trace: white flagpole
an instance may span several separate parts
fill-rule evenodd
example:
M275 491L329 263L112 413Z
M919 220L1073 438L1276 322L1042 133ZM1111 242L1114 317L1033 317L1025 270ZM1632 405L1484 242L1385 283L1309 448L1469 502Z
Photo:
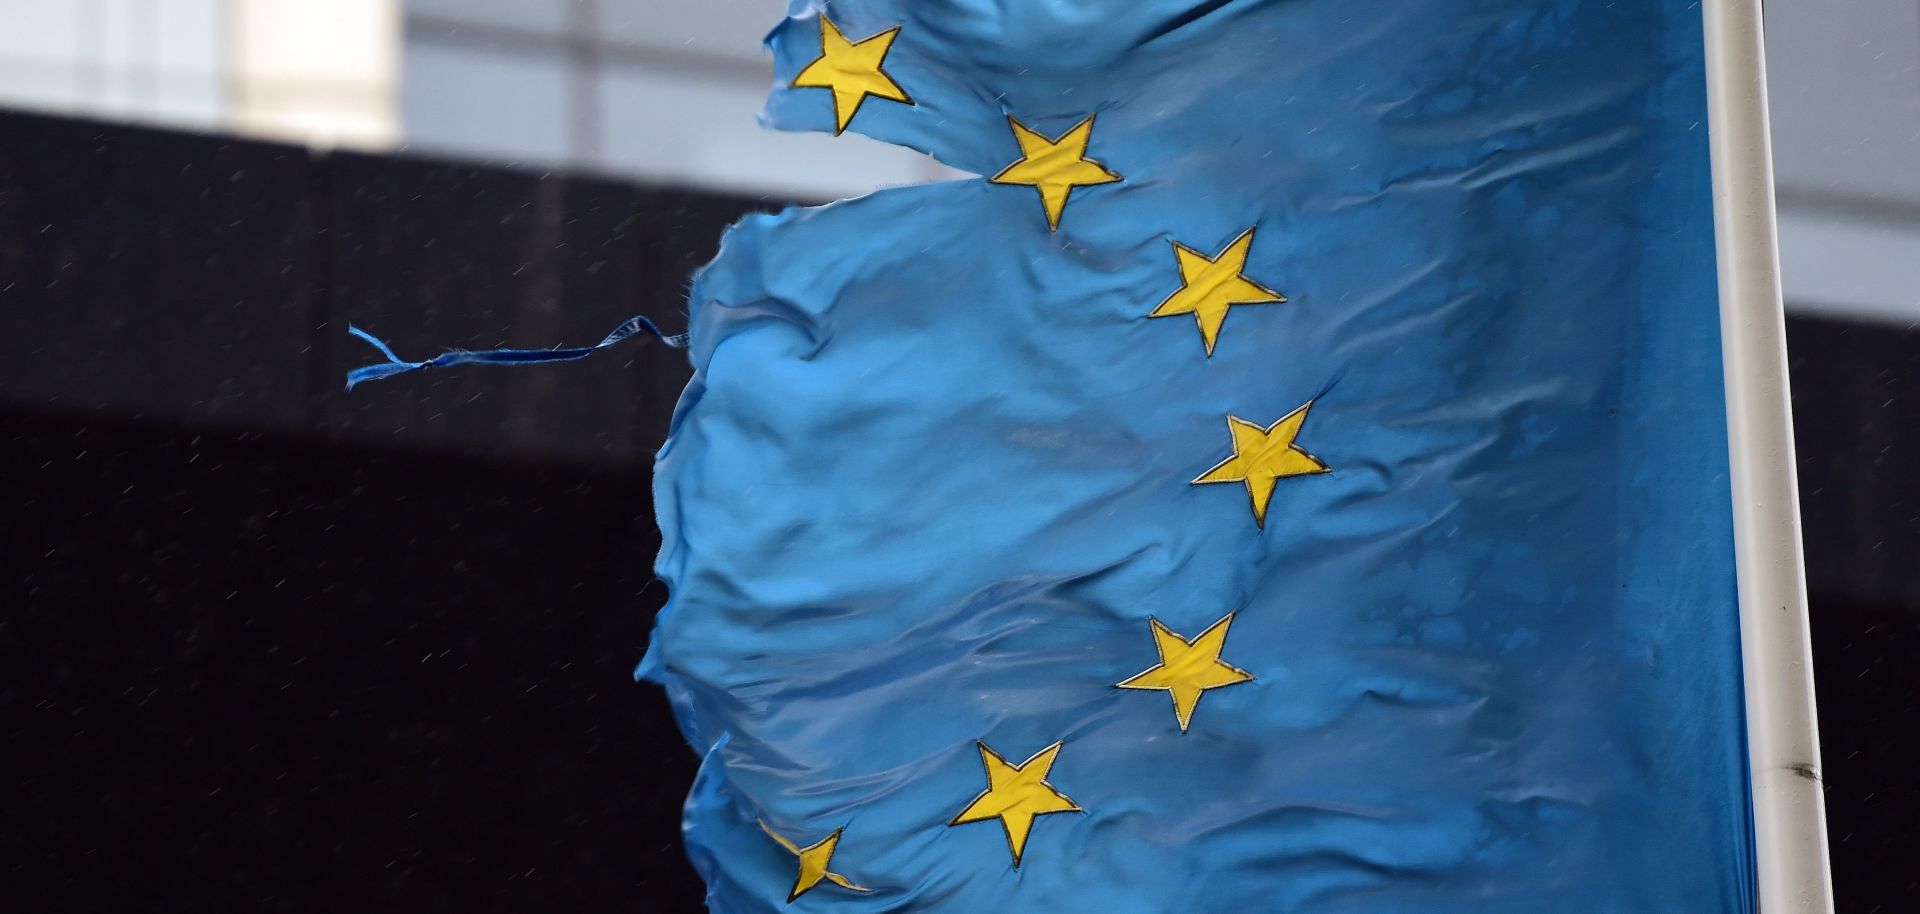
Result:
M1739 599L1756 850L1758 898L1762 914L1829 914L1833 912L1805 595L1770 156L1761 0L1703 0L1713 189Z

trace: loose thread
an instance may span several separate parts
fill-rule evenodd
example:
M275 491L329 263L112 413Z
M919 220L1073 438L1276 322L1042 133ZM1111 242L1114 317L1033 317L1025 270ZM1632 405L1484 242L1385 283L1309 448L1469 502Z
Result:
M354 369L347 374L346 387L350 390L361 383L429 368L440 368L471 364L521 365L573 361L585 358L602 349L615 345L643 332L676 349L686 349L689 344L689 333L667 334L645 316L636 316L621 324L594 346L558 349L532 349L452 350L425 361L411 361L400 359L385 342L354 325L348 324L348 332L377 348L389 361Z

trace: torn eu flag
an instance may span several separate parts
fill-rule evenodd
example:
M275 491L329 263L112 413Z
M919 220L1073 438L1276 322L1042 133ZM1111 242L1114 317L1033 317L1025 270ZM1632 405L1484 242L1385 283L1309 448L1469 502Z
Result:
M1699 12L1682 3L1555 0L1132 0L799 0L769 38L779 79L765 118L776 128L856 132L911 147L978 176L742 221L694 285L690 354L696 371L656 464L662 576L672 591L640 673L665 686L704 764L686 812L687 843L717 911L877 911L1752 912L1753 904Z

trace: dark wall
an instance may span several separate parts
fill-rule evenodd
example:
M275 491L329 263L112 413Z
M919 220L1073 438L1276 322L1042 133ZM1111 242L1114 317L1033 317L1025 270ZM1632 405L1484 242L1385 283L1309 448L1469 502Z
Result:
M1788 320L1799 478L1830 835L1839 910L1883 914L1920 909L1920 833L1913 825L1920 810L1920 589L1920 330L1802 318Z
M300 149L21 116L0 116L0 504L0 722L11 781L0 795L0 911L428 911L697 910L703 893L678 847L678 811L695 764L658 691L630 678L664 591L650 577L657 542L648 487L649 460L687 373L684 355L647 342L539 371L470 370L412 375L347 394L343 372L376 356L343 333L348 319L428 355L441 348L592 342L636 311L683 327L685 279L714 251L722 227L761 202L380 156L314 156Z
M701 896L676 847L679 798L693 765L659 696L629 679L661 592L648 578L654 543L643 474L625 470L509 461L129 421L17 413L6 416L0 494L10 525L0 646L9 673L0 701L15 784L0 795L4 911L551 911L658 902L661 910L693 910Z
M3 114L0 121L0 449L0 719L12 789L0 792L0 911L694 911L702 894L678 847L678 808L695 764L657 691L630 681L658 603L648 461L686 374L684 356L646 342L541 370L470 369L405 376L348 394L341 376L374 354L343 334L349 319L424 357L442 348L590 343L633 312L683 327L685 281L736 215L771 203L383 156L312 155L300 149ZM1790 324L1836 876L1844 912L1903 911L1913 898L1920 654L1920 439L1920 335L1799 319Z

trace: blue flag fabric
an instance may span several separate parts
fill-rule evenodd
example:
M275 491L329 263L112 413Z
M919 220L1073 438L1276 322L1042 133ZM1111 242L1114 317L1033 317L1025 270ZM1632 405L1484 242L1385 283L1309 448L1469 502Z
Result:
M662 576L672 590L640 674L665 686L703 767L686 811L686 842L716 911L1474 912L1750 912L1754 911L1699 10L1684 3L1558 0L811 0L770 34L778 80L765 119L778 129L849 130L912 147L978 176L742 221L692 290L691 381L656 466Z

